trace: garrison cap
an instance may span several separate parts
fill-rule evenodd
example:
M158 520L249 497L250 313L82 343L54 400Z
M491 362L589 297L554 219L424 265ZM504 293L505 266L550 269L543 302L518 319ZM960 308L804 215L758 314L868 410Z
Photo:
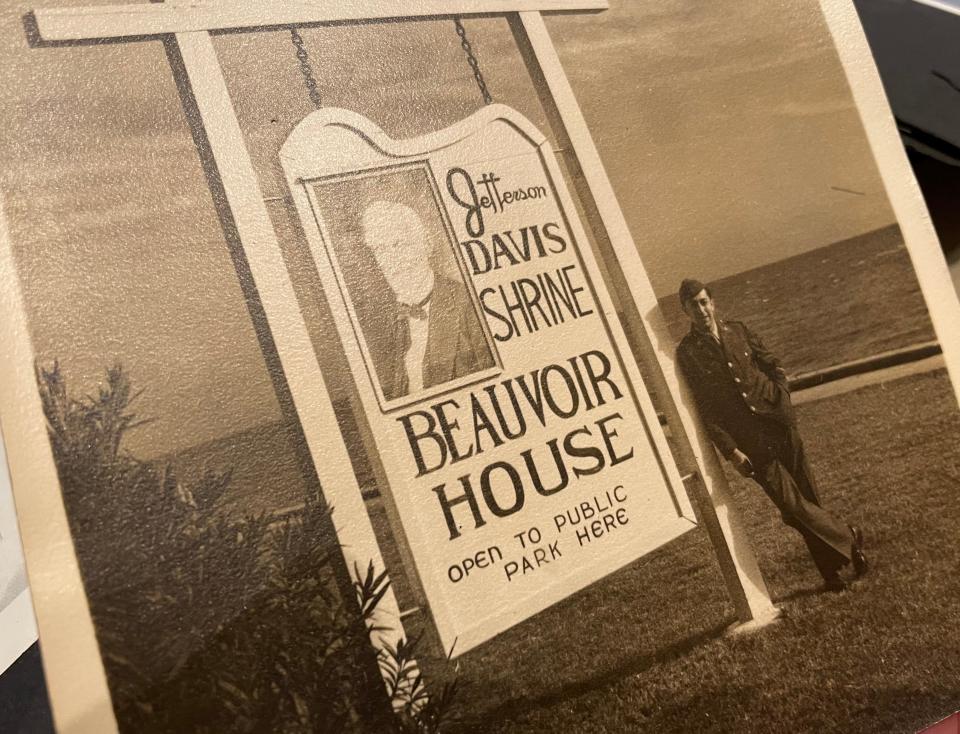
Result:
M679 297L682 306L689 300L695 297L700 291L704 290L708 287L700 281L696 279L687 278L682 281L679 290Z

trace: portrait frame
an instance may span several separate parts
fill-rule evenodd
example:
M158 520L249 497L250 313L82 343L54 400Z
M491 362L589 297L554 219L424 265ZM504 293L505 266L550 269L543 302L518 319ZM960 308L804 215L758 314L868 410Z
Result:
M366 374L381 411L388 413L503 374L503 363L486 320L482 315L476 288L466 269L449 213L444 204L429 160L422 159L359 169L355 171L306 178L299 181L306 193L315 222L319 231L324 254L338 287L337 295L348 317L352 333L361 354ZM422 174L427 185L421 196L426 194L429 202L436 211L433 236L443 238L442 242L433 242L431 259L444 259L455 268L446 274L453 277L464 286L470 305L493 361L493 366L468 373L450 380L393 398L386 395L365 330L364 318L358 311L350 283L351 277L344 262L343 253L338 254L337 238L329 209L325 209L317 188L361 183L386 176L400 176L414 172ZM345 213L341 210L335 216L357 219L356 212ZM417 209L419 215L424 208L422 203ZM428 221L423 221L424 227L429 227Z

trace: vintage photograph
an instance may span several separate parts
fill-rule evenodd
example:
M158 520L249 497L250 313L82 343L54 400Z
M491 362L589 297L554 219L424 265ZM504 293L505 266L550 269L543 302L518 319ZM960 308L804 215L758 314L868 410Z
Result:
M960 417L956 395L956 299L931 299L950 278L923 216L904 217L907 165L882 159L882 141L896 136L878 94L857 86L849 59L869 64L857 30L836 46L838 16L856 22L848 0L704 3L566 2L563 13L498 11L457 0L460 15L322 18L340 5L202 7L147 3L135 14L63 0L17 1L1 9L0 68L6 82L0 114L0 335L9 346L0 369L0 410L55 723L66 732L769 732L913 732L960 707L956 592ZM357 155L345 140L335 176L289 180L279 151L307 116L329 107L363 116L399 143L452 129L495 104L514 110L562 180L568 203L515 194L549 189L517 156L496 159L500 118L480 129L484 156L457 160L477 198L456 213L444 205L446 172ZM494 622L502 608L472 580L491 578L519 598L560 569L571 593L464 650L441 642L433 606ZM483 305L483 284L548 281L566 287L567 319L510 330ZM581 552L621 557L638 537L663 538L587 583L575 560ZM467 261L458 218L489 253L488 273ZM397 512L400 459L422 480ZM511 311L519 321L549 314L532 292ZM456 560L428 568L412 538ZM367 374L337 326L345 309ZM24 581L0 576L0 606ZM648 500L637 488L657 481L666 489ZM295 205L305 189L313 222ZM402 438L385 444L377 420ZM685 497L668 498L673 476Z
M368 368L384 411L402 404L404 398L414 401L490 374L496 368L495 353L479 317L475 294L458 264L458 248L448 231L430 170L424 165L379 171L369 171L331 181L306 181L324 236L324 243L343 290L343 297L359 335Z

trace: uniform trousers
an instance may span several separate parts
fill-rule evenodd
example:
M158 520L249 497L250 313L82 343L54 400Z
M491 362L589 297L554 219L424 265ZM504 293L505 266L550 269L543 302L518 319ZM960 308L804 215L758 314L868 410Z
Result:
M738 448L749 457L754 469L754 478L780 511L784 523L800 532L819 572L826 580L850 561L852 546L851 530L848 526L821 506L815 479L806 457L802 440L795 425L787 425L771 418L755 417L756 427L738 436Z

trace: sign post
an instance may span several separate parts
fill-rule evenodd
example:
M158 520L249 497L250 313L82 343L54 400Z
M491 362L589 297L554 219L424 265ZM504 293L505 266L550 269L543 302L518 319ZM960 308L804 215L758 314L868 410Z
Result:
M696 413L688 407L695 404L673 360L674 345L648 277L593 140L570 86L540 13L522 12L511 18L511 26L555 133L561 138L561 147L571 150L583 175L578 191L584 204L601 224L629 287L671 399L664 401L668 424L682 428L687 440L679 442L681 451L692 453L690 465L699 467L701 482L691 481L687 484L697 507L699 519L709 536L741 624L760 625L780 615L773 605L745 532L733 507L729 487L711 442Z

